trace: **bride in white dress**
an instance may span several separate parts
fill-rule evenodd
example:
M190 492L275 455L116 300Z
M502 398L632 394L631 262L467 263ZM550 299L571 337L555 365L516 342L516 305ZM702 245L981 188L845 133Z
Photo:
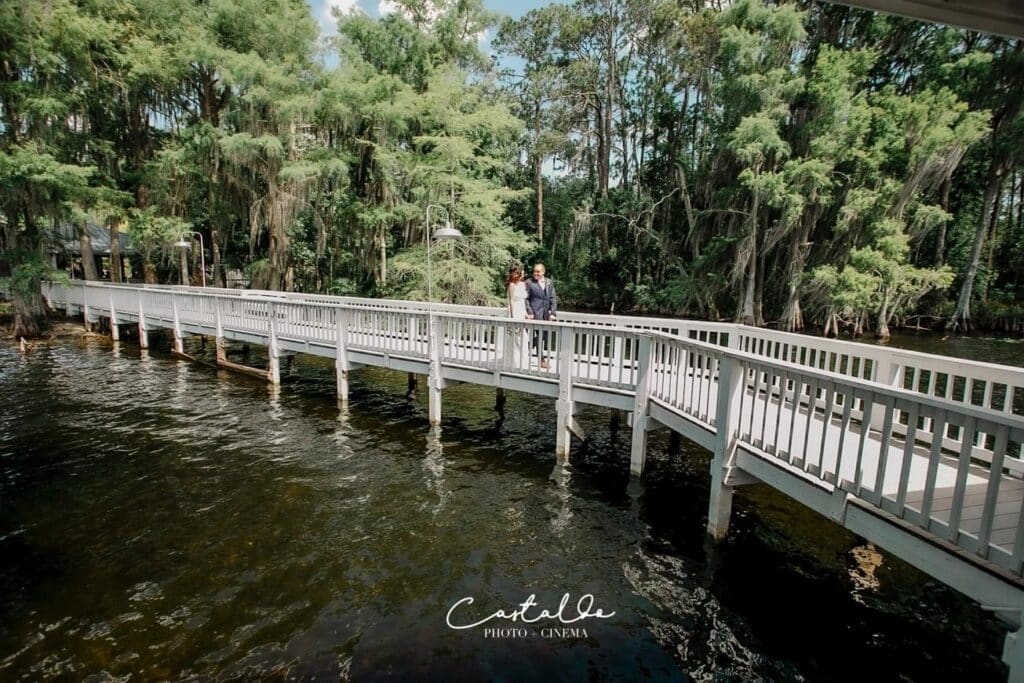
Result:
M510 317L515 320L524 320L528 318L527 307L527 300L528 294L522 267L517 265L509 269L507 281L507 295ZM527 354L528 348L527 344L528 332L523 325L523 329L512 330L513 361L514 367L529 367Z

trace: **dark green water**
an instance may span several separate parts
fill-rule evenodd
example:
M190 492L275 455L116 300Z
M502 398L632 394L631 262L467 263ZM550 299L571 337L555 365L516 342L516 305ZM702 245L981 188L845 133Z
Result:
M709 455L685 442L675 451L662 433L652 434L648 472L641 484L628 477L629 431L611 435L607 410L585 409L580 419L591 440L575 447L568 467L554 466L554 402L510 394L504 421L493 410L494 392L466 385L445 390L443 427L430 429L424 403L404 399L405 375L372 370L356 372L348 410L334 401L332 366L300 357L278 392L258 381L169 357L165 340L144 356L132 342L69 338L34 347L24 357L8 343L0 349L0 680L584 680L999 680L1006 678L999 660L1004 629L976 605L770 490L756 485L738 491L730 536L716 548L705 541ZM444 621L453 602L470 595L477 601L466 617L512 608L533 592L541 605L554 608L564 592L595 595L595 605L616 616L583 622L588 637L544 637L535 626L525 638L486 638L482 629L452 631ZM993 361L1024 362L1024 346L1007 341L900 338L896 343ZM190 351L209 359L213 350L193 344Z

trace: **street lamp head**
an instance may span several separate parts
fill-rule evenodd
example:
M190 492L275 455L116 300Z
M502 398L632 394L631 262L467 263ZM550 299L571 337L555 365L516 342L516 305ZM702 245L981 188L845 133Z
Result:
M457 228L453 227L450 221L446 221L445 225L434 232L433 239L437 241L455 240L463 237L463 234Z
M191 242L181 239L173 244L174 248L191 249Z

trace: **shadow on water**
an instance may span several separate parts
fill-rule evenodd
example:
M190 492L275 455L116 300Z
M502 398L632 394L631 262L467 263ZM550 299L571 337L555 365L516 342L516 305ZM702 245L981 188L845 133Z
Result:
M715 546L705 536L709 455L693 444L652 432L647 472L642 482L628 476L629 430L609 430L609 411L585 406L578 417L590 439L575 444L568 464L554 462L554 401L509 392L502 417L495 410L494 391L464 384L445 390L442 427L428 426L424 393L408 400L405 375L370 368L353 373L349 405L334 399L333 368L321 359L300 356L287 365L282 387L169 356L167 340L156 337L150 352L98 338L64 339L21 356L13 346L0 349L0 582L0 679L287 679L700 680L934 680L952 676L1001 681L1002 627L975 605L770 489L755 485L738 491L729 538ZM476 601L466 618L514 607L533 592L541 606L554 608L565 591L575 600L587 592L614 618L582 622L587 634L542 634L538 623L519 637L488 637L483 628L455 631L444 624L450 606L467 595ZM267 360L261 349L235 346L230 359L258 367ZM188 352L212 363L213 345L190 340Z

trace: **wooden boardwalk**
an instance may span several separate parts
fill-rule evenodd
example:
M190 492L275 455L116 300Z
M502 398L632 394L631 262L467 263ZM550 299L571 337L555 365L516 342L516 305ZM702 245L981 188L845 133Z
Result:
M427 376L430 421L440 422L442 390L453 383L468 382L555 398L558 457L567 456L572 434L582 435L573 416L576 404L589 403L629 412L632 417L631 472L643 475L648 430L666 426L713 452L708 530L716 539L726 535L734 487L752 483L766 483L879 545L997 612L1015 629L1024 614L1024 523L1024 369L718 323L566 313L556 322L512 321L503 309L236 290L73 283L44 285L48 303L90 323L108 317L116 339L121 325L136 325L143 347L150 329L169 328L181 353L183 336L197 334L216 337L221 362L226 339L261 344L269 348L268 381L279 382L279 358L295 352L335 358L339 398L348 399L348 372L364 366L378 366ZM1024 639L1010 632L1004 656L1013 676L1024 676Z

